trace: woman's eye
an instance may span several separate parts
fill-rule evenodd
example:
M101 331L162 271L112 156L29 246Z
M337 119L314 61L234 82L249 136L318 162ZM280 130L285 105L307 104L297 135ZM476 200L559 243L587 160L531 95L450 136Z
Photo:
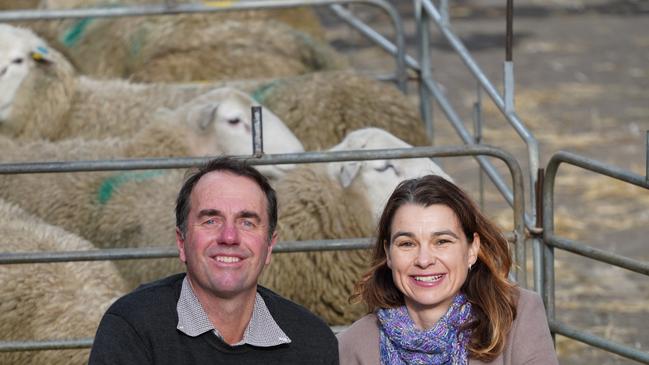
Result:
M413 247L415 244L411 241L401 241L396 243L397 247L405 247L403 248Z
M440 246L445 245L451 242L450 240L445 239L441 239L437 241L436 240L436 244Z

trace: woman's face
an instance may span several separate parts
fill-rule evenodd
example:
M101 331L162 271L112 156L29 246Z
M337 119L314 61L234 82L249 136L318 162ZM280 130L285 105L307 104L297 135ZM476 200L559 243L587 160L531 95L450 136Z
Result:
M421 327L427 328L436 322L448 309L454 296L459 292L467 277L469 268L477 259L480 242L477 233L472 238L472 242L468 242L456 214L448 206L437 204L426 207L414 204L405 204L396 211L391 224L390 244L387 250L387 264L392 271L393 280L396 286L404 295L407 308L416 324ZM430 323L419 323L418 316L421 321Z

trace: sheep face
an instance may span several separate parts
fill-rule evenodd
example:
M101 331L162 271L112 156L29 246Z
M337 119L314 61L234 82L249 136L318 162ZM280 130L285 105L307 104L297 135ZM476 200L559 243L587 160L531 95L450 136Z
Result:
M252 144L252 116L251 107L258 105L255 101L246 94L238 90L230 88L219 88L194 99L176 110L176 115L191 124L201 142L195 145L204 149L196 154L201 155L211 155L221 153L232 155L251 155L253 151ZM264 153L296 153L305 151L301 143L280 118L263 107L262 112L264 148ZM279 178L293 165L279 165L277 166L260 166L259 170L271 178Z
M360 161L352 161L328 164L327 171L330 177L340 183L343 188L347 188L353 185L359 186L361 191L365 191L376 222L388 197L400 182L406 179L414 178L429 174L439 175L451 181L451 179L442 169L429 158L418 158L416 159L376 160ZM384 130L377 128L366 128L350 132L341 143L331 148L330 151L349 150L362 150L408 148L412 146Z
M46 64L50 62L49 54L49 50L45 43L28 30L14 27L6 24L0 24L0 91L0 122L6 121L11 114L13 107L14 101L22 83L27 77L32 67L36 64Z

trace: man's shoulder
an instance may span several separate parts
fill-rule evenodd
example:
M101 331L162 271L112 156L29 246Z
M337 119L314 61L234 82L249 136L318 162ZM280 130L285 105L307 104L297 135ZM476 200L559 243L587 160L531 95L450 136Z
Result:
M123 316L137 316L145 312L150 312L158 310L165 310L168 305L172 304L175 309L175 307L185 273L173 275L159 280L141 285L131 292L119 298L116 302L112 304L107 313Z

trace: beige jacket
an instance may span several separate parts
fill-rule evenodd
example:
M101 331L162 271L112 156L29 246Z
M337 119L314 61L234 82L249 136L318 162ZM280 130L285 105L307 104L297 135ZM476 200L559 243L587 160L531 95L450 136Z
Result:
M553 345L542 301L539 295L529 290L520 289L520 294L517 309L517 316L512 325L504 351L493 362L487 363L493 365L559 365ZM340 365L380 365L379 344L379 330L377 318L373 313L361 318L344 331L337 335L339 345ZM470 359L468 364L473 365L486 364L481 361Z

